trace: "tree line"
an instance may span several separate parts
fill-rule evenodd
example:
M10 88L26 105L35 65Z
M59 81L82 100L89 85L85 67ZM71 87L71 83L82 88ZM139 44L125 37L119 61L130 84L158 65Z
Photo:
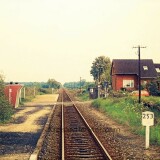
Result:
M95 86L94 82L88 82L84 79L80 80L82 81L72 82L65 82L63 86L63 87L73 89L87 89L91 87L94 87Z
M24 85L26 87L30 87L45 88L50 88L59 89L62 85L62 84L54 79L50 79L50 77L47 82L19 82L19 83Z

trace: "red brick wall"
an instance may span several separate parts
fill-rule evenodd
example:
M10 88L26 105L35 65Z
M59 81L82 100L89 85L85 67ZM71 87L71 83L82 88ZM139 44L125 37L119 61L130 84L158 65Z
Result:
M127 88L130 90L136 90L138 87L137 83L138 85L138 79L136 75L113 75L112 78L112 84L113 90L120 90L123 86L123 80L134 80L134 88Z

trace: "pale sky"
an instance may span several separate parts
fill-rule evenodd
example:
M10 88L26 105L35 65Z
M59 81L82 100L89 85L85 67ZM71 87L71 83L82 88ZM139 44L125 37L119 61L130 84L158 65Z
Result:
M0 73L5 74L5 81L39 81L37 82L46 81L50 78L53 78L62 83L70 81L79 81L80 77L88 81L92 81L93 79L90 75L90 69L95 58L103 55L111 59L134 58L138 58L137 53L137 49L133 49L132 47L140 45L148 47L141 50L141 58L153 59L154 63L160 63L160 0L0 0Z

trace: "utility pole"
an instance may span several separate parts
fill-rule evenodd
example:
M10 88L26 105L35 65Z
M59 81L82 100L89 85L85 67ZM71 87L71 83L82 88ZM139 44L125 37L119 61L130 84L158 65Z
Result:
M24 86L23 95L24 100L25 98L25 88Z
M36 87L34 85L34 98L36 95Z
M132 47L134 48L138 48L138 84L139 88L138 86L139 94L139 98L138 102L141 103L141 63L140 50L142 48L147 48L145 47L141 47L140 45L137 47Z
M98 94L98 98L100 98L100 74L98 70L98 79L97 86Z
M98 64L96 65L98 69L98 74L97 72L98 76L97 79L97 83L98 97L96 98L100 98L100 89L101 75L101 69L104 69Z

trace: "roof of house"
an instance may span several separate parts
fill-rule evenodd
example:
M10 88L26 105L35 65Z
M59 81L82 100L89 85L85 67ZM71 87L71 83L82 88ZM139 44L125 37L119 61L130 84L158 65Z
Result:
M133 74L138 75L138 60L136 59L113 59L112 64L112 69L111 67L112 71L114 67L114 73L111 74ZM156 78L157 76L157 72L156 72L154 64L152 59L141 59L141 78Z

